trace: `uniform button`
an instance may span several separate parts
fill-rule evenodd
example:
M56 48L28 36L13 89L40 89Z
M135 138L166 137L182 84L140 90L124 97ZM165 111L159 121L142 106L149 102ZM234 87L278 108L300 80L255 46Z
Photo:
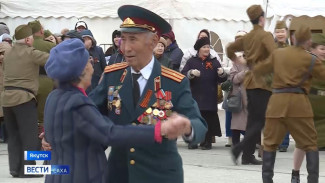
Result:
M130 162L131 165L134 165L135 163L134 159L133 161L132 159Z
M136 126L135 125L137 124L133 122L132 125Z
M130 148L130 152L133 152L131 153L135 152L135 149L134 148Z

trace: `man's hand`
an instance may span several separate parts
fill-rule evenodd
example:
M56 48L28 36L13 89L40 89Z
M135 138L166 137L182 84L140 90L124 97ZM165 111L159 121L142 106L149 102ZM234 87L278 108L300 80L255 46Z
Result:
M200 71L196 69L192 69L194 70L191 70L191 75L195 76L196 77L200 77Z
M48 151L52 150L51 145L46 141L44 137L45 135L45 134L43 131L39 136L40 139L42 139L42 143L41 141L43 150Z
M162 123L161 124L161 134L171 140L174 139L175 139L179 136L184 135L190 135L192 129L191 124L189 119L181 115L175 113Z

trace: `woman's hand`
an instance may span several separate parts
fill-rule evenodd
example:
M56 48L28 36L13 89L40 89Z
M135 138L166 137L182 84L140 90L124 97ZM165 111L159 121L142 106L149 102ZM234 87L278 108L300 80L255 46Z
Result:
M194 70L191 70L191 75L195 76L196 77L200 77L200 71L196 69L192 69Z

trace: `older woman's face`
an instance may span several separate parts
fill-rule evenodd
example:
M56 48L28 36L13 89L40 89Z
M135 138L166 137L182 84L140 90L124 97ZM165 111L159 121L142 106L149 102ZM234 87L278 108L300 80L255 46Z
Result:
M154 53L157 55L161 55L165 52L164 51L165 48L163 44L159 42L155 48L154 49Z
M202 57L202 56L205 57L209 56L210 52L210 46L209 45L205 45L199 49L199 56Z
M323 45L319 45L314 48L311 48L311 52L317 56L317 58L318 56L320 60L325 60L325 46Z
M91 84L92 75L94 71L92 63L93 62L91 57L88 61L88 64L87 62L86 66L83 71L83 75L81 77L81 84L82 82L85 87L85 89L89 87Z

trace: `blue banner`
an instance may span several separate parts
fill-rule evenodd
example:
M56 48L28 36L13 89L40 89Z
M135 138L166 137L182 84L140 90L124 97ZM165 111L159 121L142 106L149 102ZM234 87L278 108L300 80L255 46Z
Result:
M69 174L70 173L69 168L69 166L67 165L51 165L51 173L52 175L56 175Z
M51 160L51 151L24 151L24 159L27 160Z

